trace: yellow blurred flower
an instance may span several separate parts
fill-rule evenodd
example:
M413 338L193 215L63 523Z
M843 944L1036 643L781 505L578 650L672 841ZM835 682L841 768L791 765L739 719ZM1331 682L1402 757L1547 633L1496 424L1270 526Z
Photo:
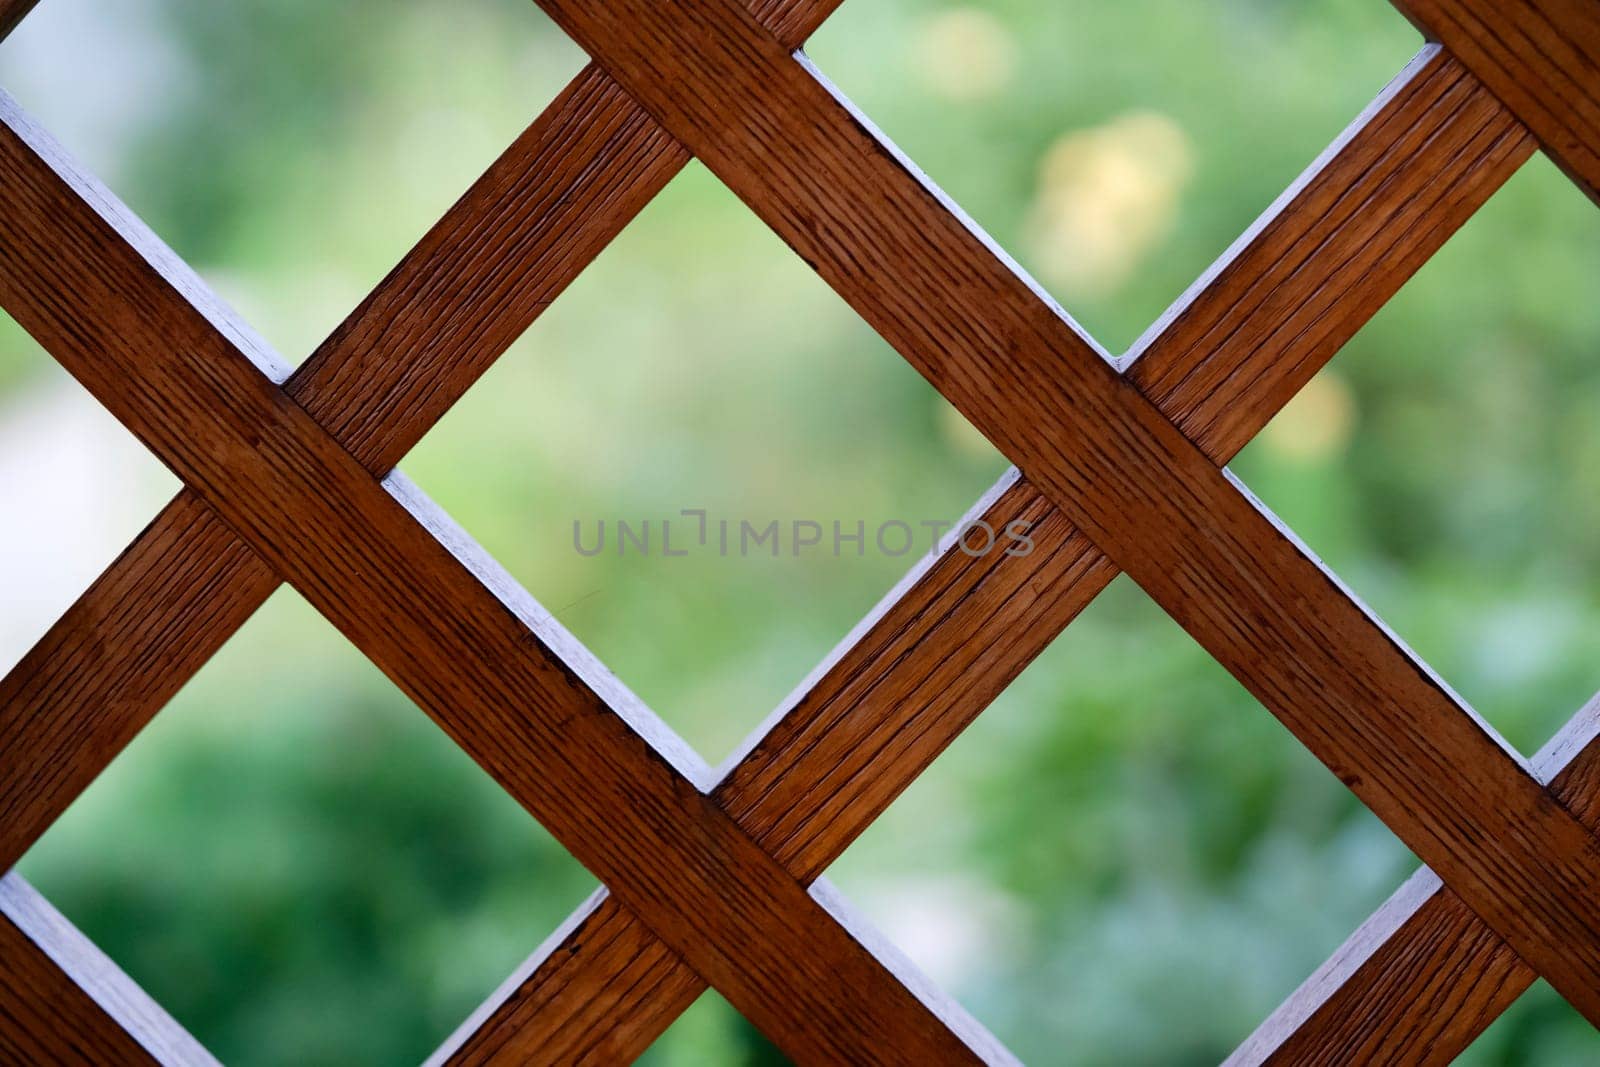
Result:
M1193 173L1193 151L1188 135L1172 118L1154 111L1141 111L1124 114L1102 125L1065 134L1050 148L1041 164L1032 227L1034 247L1047 277L1078 295L1095 296L1114 291L1126 280L1143 257L1169 234L1177 218L1179 200Z
M1329 370L1318 375L1288 403L1263 431L1263 444L1277 457L1304 463L1322 461L1336 456L1347 447L1355 427L1357 407L1353 392L1341 377Z
M948 99L966 101L987 99L999 94L1011 83L1016 65L1016 46L1011 32L992 15L979 9L964 7L944 11L926 18L913 39L914 61L922 79L933 92Z

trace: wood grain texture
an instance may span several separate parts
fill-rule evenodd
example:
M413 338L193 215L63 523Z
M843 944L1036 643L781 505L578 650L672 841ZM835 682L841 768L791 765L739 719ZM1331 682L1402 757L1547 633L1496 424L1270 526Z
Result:
M402 479L377 480L274 381L278 363L124 207L74 166L7 98L0 98L0 171L8 208L0 218L0 303L268 564L348 637L664 940L778 1044L797 1057L872 1062L975 1062L984 1037L959 1034L709 800L663 728L536 606Z
M1591 0L1393 0L1424 34L1443 43L1518 115L1542 143L1551 157L1600 205L1600 5Z
M579 75L287 382L286 390L374 475L386 473L665 184L689 157L592 65ZM0 682L0 870L12 865L278 586L276 577L187 489L177 497Z
M38 4L40 0L0 0L0 41L4 41L17 26Z
M374 474L391 468L593 258L681 168L689 157L599 69L589 65L287 382L287 390ZM187 489L176 498L0 683L0 870L12 865L278 586L279 578ZM786 1L762 5L777 28L799 42L836 4ZM0 5L8 30L33 4Z
M1534 982L1538 975L1431 871L1423 867L1388 901L1246 1041L1227 1062L1231 1065L1373 1062L1447 1064L1456 1058ZM1597 695L1535 758L1535 766L1552 790L1591 830L1600 831L1600 699Z
M169 440L178 470L225 472L205 496L186 490L0 687L0 746L48 800L33 804L23 793L0 794L1 813L14 801L24 828L0 844L22 849L233 631L278 582L274 568L296 563L300 582L315 583L313 552L346 566L422 562L439 584L417 591L412 607L480 603L485 587L473 585L472 574L498 595L514 624L489 631L503 639L481 662L514 655L519 625L524 645L536 645L533 669L554 667L584 720L616 710L638 731L657 732L657 751L645 746L644 762L661 776L645 791L671 817L651 828L692 853L705 842L671 838L683 825L708 817L716 858L741 830L800 883L811 880L1115 573L1116 568L1066 516L1082 519L1096 539L1115 545L1143 522L1118 527L1094 509L1112 507L1105 499L1085 499L1081 513L1061 493L1091 489L1107 473L1105 459L1040 415L1065 416L1086 383L1093 425L1127 433L1126 443L1156 445L1124 481L1153 474L1152 485L1184 488L1197 455L1220 465L1297 389L1526 155L1531 140L1460 66L1431 48L1381 103L1357 134L1338 145L1126 361L1126 381L1189 439L1162 435L1168 428L1151 411L1095 378L1091 347L1053 308L1042 328L1031 295L987 269L982 254L930 280L970 295L986 291L1000 301L999 325L977 319L974 334L950 320L921 335L901 322L903 350L931 340L932 353L912 360L939 385L941 371L961 396L958 406L991 404L990 436L1004 438L1020 412L1052 431L1034 453L1013 452L1031 472L1044 468L1044 492L1012 475L981 503L975 514L1030 523L1045 550L1023 563L970 559L950 551L914 572L778 715L709 801L738 825L726 825L680 796L700 773L690 756L400 479L386 487L410 516L456 551L443 562L423 542L386 555L380 546L337 539L350 531L323 523L289 548L278 543L305 514L273 524L262 500L301 500L306 480L272 479L257 454L265 441L307 468L352 461L381 476L618 228L664 183L688 155L598 67L589 67L563 97L577 102L532 142L551 156L522 171L493 169L288 385L297 407L253 409L255 419L214 430L224 457L203 457ZM1341 1000L1324 980L1325 996L1300 997L1264 1027L1258 1055L1280 1059L1367 1048L1375 1054L1433 1056L1477 1031L1530 981L1534 972L1450 890L1424 870L1324 970L1349 984ZM524 1056L608 1061L635 1053L705 986L692 968L631 912L636 886L624 884L621 901L602 892L464 1027L460 1044L440 1051L464 1059ZM1186 529L1138 561L1148 575L1165 558L1192 565L1171 585L1171 598L1182 606L1208 561L1227 558L1228 548L1266 545L1279 550L1261 573L1237 566L1221 587L1246 608L1198 615L1185 625L1228 648L1239 637L1227 629L1249 619L1252 597L1317 589L1295 545L1285 551L1216 483L1202 480L1190 500L1221 502L1234 544L1215 556L1181 542L1204 526ZM1526 795L1528 775L1509 767L1491 731L1422 739L1416 753L1439 758L1428 776L1452 774L1451 760L1490 754L1475 786L1504 795L1545 821L1498 855L1465 857L1470 886L1494 905L1514 896L1523 867L1554 859L1559 867L1575 840L1564 818ZM118 260L117 237L129 238L158 283L132 286L124 309L153 314L135 331L135 351L191 310L177 309L158 292L171 285L200 305L200 333L187 336L208 358L253 356L268 376L282 376L262 347L166 258L167 252L135 230L107 197L96 206L113 234L99 265ZM882 237L864 216L830 218L858 233L819 232L807 210L842 191L785 188L781 172L774 193L752 172L736 190L767 213L801 210L774 226L861 307L864 302L892 327L903 310L870 285L846 286L860 242ZM486 724L441 710L458 679L440 678L446 667L396 662L417 646L372 621L362 644L413 695L433 696L431 711L480 761L506 753L481 754L464 738L472 730L527 726L514 717ZM1370 690L1382 699L1422 693L1443 716L1451 697L1428 678L1408 689L1402 675L1407 655L1332 589L1312 609L1346 613L1319 633L1315 626L1283 642L1290 653L1323 635L1354 626L1388 678ZM698 147L697 135L734 141L722 166L752 168L768 138L793 133L799 102L809 98L780 79L772 95L786 102L775 125L764 125L756 109L735 109L734 122L673 127ZM1031 340L1064 340L1070 385L1048 390L1032 407L1014 392L1026 377L985 361L986 345L1005 350L1005 358L1026 362ZM959 1032L964 1043L945 1047L999 1060L1005 1054L935 993L902 997L898 1026L929 1025L934 1043ZM820 922L827 944L871 984L888 973L864 934L828 926L827 916L848 920L841 904L818 887L827 905L785 928L785 936L809 948L809 925ZM599 139L588 163L557 177L581 195L592 187L609 190L586 213L563 212L564 198L541 200L552 187L546 169L567 163L593 115L608 116L631 132ZM751 9L777 37L778 50L794 49L835 4L764 0ZM720 72L746 88L774 58L748 26L702 28L735 55L741 46L757 61ZM206 390L244 406L257 382L205 372L189 379L193 414ZM1262 696L1263 689L1291 703L1305 694L1305 681L1223 660ZM1435 832L1442 849L1484 829L1480 810L1452 826L1444 811L1424 812L1419 833ZM785 1039L806 1056L830 1056L838 1051L793 1016L761 1023L787 1028ZM904 214L893 225L914 229L941 212L919 201L915 181L896 189ZM85 343L47 293L33 291L34 310L66 343ZM1600 794L1574 770L1574 785L1551 784L1556 798L1593 830L1583 797ZM1308 737L1313 748L1338 771L1341 755L1363 755L1358 737ZM692 890L682 900L646 900L646 919L684 924ZM1534 915L1536 947L1568 935L1571 915ZM369 607L397 587L376 577L344 595ZM847 172L880 163L870 131L862 130L861 157L841 153ZM671 100L687 116L696 104L718 108L717 94L691 79L687 101ZM749 931L748 914L705 919L734 942ZM958 248L975 230L929 230L934 248ZM761 871L757 895L791 891L781 871ZM700 54L691 74L719 86L712 77L719 52ZM1321 724L1302 707L1274 708L1313 733ZM728 959L715 960L746 981L751 996L773 995ZM1365 786L1397 804L1409 801L1391 780ZM1401 163L1438 169L1438 185L1416 181ZM255 470L271 485L225 484L238 470ZM320 588L332 613L353 608L332 588ZM1326 707L1357 713L1349 686ZM1566 735L1566 750L1583 752L1593 732ZM435 654L460 634L422 634ZM37 964L38 944L19 941L11 951ZM63 173L73 193L101 197L100 191ZM558 729L571 711L546 692ZM776 922L758 898L753 909L763 930ZM1385 987L1361 984L1376 959ZM820 111L836 132L846 128L822 99ZM1579 960L1570 981L1581 987L1592 978ZM234 535L234 526L255 537L260 557ZM1317 685L1337 663L1312 664ZM510 267L489 249L517 248ZM477 697L505 699L505 690L486 685ZM1259 576L1279 585L1264 594L1250 585ZM382 531L408 530L390 511ZM1297 620L1292 612L1267 621L1276 629ZM1315 1020L1342 1019L1318 1038ZM0 780L26 780L8 763ZM719 18L712 2L686 5ZM788 154L802 160L813 145L799 144ZM1402 730L1391 713L1372 720ZM526 1016L536 1006L547 1014L529 1025ZM150 434L158 407L144 409ZM666 77L679 76L670 49ZM132 397L126 403L157 403L158 397ZM1008 623L1023 629L1021 637L1002 629Z
M0 877L0 958L5 961L4 979L0 981L0 1061L9 1064L215 1064L211 1056L16 873Z
M1003 528L1013 521L1026 523L1037 546L1032 556L969 555L952 546L914 569L844 643L792 706L781 709L776 724L713 792L713 799L799 879L809 883L1115 575L1032 489L1009 474L971 513ZM705 983L617 900L602 891L538 950L436 1053L432 1062L488 1062L617 1063L634 1059L705 990Z
M1533 981L1534 973L1425 867L1399 889L1337 952L1254 1032L1226 1062L1231 1067L1259 1064L1448 1064Z
M762 25L787 49L798 49L827 19L844 0L747 0L747 6L753 18Z
M590 63L288 380L285 389L373 474L387 473L685 164L690 157L598 67ZM2 680L0 691L0 870L12 865L278 586L277 577L222 527L191 491L182 492ZM837 6L837 0L762 0L755 9L796 46Z
M1151 334L1131 368L1133 379L1219 463L1225 462L1532 153L1534 143L1494 98L1437 47L1429 47ZM969 556L949 545L937 560L920 562L753 737L712 795L798 879L815 879L1115 575L1115 569L1042 495L1012 472L968 513L998 529L1021 521L1038 547L1029 557ZM513 1062L536 1053L554 1062L616 1062L637 1057L703 990L704 984L603 891L581 909L441 1047L433 1062Z
M794 58L732 1L539 0L552 17L804 258L1104 551L1253 694L1591 1021L1600 1021L1600 862L1592 835L1545 791L1516 754L1361 606L1317 561L1122 377L1035 287L802 61Z

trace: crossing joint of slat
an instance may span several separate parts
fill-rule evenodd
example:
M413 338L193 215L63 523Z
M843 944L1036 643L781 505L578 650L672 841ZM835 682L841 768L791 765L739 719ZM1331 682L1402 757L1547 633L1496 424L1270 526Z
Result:
M0 293L7 309L186 482L185 489L0 684L0 868L11 865L283 580L292 583L606 883L434 1056L435 1062L615 1062L641 1053L709 984L719 990L800 1060L1005 1062L1007 1051L863 927L820 874L1124 568L1429 862L1233 1056L1236 1063L1449 1059L1542 973L1593 1021L1600 1013L1600 699L1586 707L1530 767L1501 742L1220 469L1541 144L1593 196L1600 184L1600 20L1590 0L1396 0L1434 41L1122 361L1111 361L795 53L840 0L538 0L595 58L294 375L113 197L80 171L6 98L0 106ZM1025 522L1037 546L1027 557L946 550L919 563L716 776L392 467L691 157L698 155L1018 465L970 511L997 528ZM208 1062L208 1055L14 874L0 882L0 1016L0 1052L43 1059L91 1046L119 1061ZM0 39L34 2L0 0Z

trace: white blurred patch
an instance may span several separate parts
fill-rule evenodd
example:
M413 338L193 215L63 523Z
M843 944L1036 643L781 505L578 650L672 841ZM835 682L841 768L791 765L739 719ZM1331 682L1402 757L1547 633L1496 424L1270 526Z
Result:
M1490 683L1507 690L1537 683L1541 677L1555 672L1581 653L1584 618L1577 605L1570 601L1547 597L1502 604L1495 611L1483 613L1474 623L1472 641L1477 653L1471 658L1476 670Z
M62 372L54 371L0 402L0 597L0 669L9 669L141 530L179 485L108 412Z
M29 13L0 48L0 83L98 178L115 189L126 153L152 121L169 110L176 95L193 90L194 78L185 58L162 31L159 0L119 0L114 4L89 0L46 0Z
M988 969L1000 946L1015 940L1021 927L1021 913L1015 902L992 886L974 878L952 875L939 877L874 880L860 895L863 912L870 915L875 926L941 988L954 989L975 984Z

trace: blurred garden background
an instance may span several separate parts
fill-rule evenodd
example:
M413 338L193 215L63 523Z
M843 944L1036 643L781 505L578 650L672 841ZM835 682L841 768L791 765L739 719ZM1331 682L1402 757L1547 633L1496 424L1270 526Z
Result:
M906 556L585 557L573 550L572 523L670 517L689 507L731 517L886 522L955 519L1006 467L989 446L697 163L672 184L401 466L713 764L722 760L906 570ZM1029 1063L1198 1064L1220 1060L1415 868L1408 851L1130 582L1121 578L828 873L887 934ZM25 859L20 869L222 1060L239 1064L402 1064L426 1057L595 885L590 877L295 593L281 590ZM1542 157L1534 159L1242 455L1233 469L1516 746L1530 754L1600 686L1600 213ZM0 49L0 81L293 362L303 359L579 68L584 57L526 0L118 0L47 0ZM1109 348L1122 352L1403 67L1422 42L1382 0L849 0L808 49L815 62ZM0 322L0 669L13 664L174 491L176 482L6 318ZM1542 983L1471 1049L1472 1064L1556 1064L1600 1061L1600 1039ZM743 1064L779 1058L724 1002L709 993L648 1054L654 1064Z

